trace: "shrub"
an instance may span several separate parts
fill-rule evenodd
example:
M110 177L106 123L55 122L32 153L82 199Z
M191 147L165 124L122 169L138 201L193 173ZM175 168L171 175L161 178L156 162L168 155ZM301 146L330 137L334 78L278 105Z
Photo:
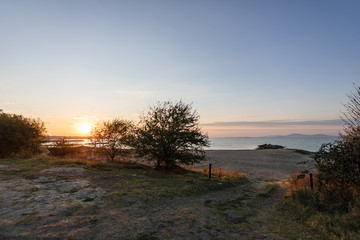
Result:
M319 191L330 201L337 203L338 207L346 209L349 206L354 204L358 201L360 189L360 142L355 142L346 140L342 140L334 143L324 144L316 154L314 158L318 172L317 177L319 179L318 184Z
M68 155L72 155L78 152L80 150L73 144L69 143L69 141L64 138L61 139L55 142L53 146L49 146L48 149L50 153L50 155L60 157L64 157Z

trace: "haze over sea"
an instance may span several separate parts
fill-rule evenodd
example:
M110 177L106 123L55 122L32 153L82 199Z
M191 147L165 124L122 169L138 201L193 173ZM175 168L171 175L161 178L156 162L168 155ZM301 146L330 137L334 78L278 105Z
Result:
M287 148L291 148L307 150L313 152L318 151L322 144L332 142L340 138L336 136L322 135L310 135L294 134L290 134L292 135L280 136L251 137L234 137L214 138L210 138L211 142L210 150L238 150L255 149L259 145L267 143L268 144L274 144L281 145Z

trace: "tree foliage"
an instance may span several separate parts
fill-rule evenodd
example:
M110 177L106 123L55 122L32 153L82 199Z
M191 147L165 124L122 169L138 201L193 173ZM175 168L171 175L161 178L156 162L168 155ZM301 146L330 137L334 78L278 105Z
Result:
M25 152L30 154L37 153L46 130L43 122L38 119L26 118L21 115L12 114L4 113L0 108L0 157L7 157L16 154L20 152Z
M157 166L164 165L167 167L173 167L176 163L189 164L199 162L205 160L205 154L203 147L209 146L209 141L208 136L202 133L198 125L199 120L199 116L197 112L192 110L192 106L181 101L175 103L167 101L151 107L148 113L143 115L141 118L139 127L136 131L136 135L133 146L135 147L136 153L150 161L154 161Z
M345 134L342 134L340 140L333 143L324 144L317 153L314 158L318 174L317 176L319 180L319 189L327 199L337 202L341 207L345 208L355 204L360 206L360 132L360 87L355 87L357 91L348 95L349 103L345 104L346 110L342 117L345 123L344 128Z
M99 122L91 132L91 140L95 145L97 150L98 150L103 154L107 156L111 161L114 161L116 157L123 158L126 156L129 151L129 147L131 136L132 129L133 127L131 122L126 120L116 119L112 119L114 120Z

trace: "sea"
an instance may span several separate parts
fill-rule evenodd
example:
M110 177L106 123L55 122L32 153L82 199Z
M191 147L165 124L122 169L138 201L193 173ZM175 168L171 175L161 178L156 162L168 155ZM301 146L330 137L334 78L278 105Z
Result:
M307 150L308 151L314 152L318 151L322 144L332 142L340 139L336 136L322 135L310 135L294 134L284 136L276 136L254 137L232 137L214 138L210 138L210 150L247 150L256 149L258 145L265 144L274 144L283 146L287 148Z
M251 137L232 137L214 138L210 138L210 147L205 150L251 150L256 149L258 145L265 144L274 144L283 146L286 148L307 150L308 151L314 152L318 151L322 144L336 141L340 138L336 136L322 135L313 135L291 134L292 135L280 136ZM72 144L86 146L93 146L90 140L85 138L79 138L73 139L68 136L67 141ZM48 142L44 143L44 145L53 145L59 138L53 139Z

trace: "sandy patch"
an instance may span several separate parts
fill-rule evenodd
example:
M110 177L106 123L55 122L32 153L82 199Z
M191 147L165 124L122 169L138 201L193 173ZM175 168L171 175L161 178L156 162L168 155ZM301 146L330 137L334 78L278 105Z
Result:
M288 150L216 150L212 151L206 151L208 162L195 166L198 168L202 168L208 165L209 161L213 167L218 169L220 168L228 170L239 171L243 172L252 179L264 181L278 181L290 178L293 173L312 168L313 164L309 163L305 164L298 164L302 162L312 160L308 155L301 154Z

